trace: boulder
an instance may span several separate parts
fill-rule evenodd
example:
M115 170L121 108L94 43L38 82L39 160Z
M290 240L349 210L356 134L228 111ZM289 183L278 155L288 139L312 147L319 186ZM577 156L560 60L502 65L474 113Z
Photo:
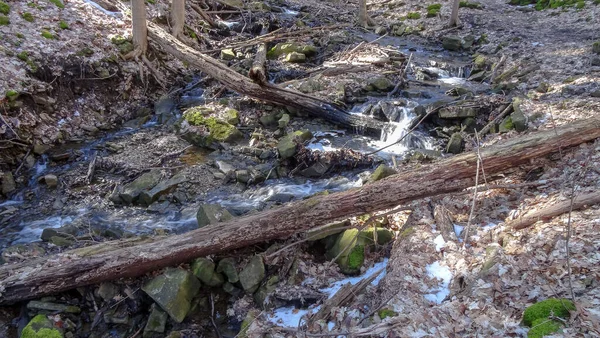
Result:
M278 151L281 158L284 159L290 158L294 156L296 152L296 148L297 142L304 142L310 140L312 137L312 133L306 129L301 131L296 131L292 133L287 135L280 140L277 146Z
M216 162L215 160L215 164L220 171L226 175L230 173L231 172L235 171L235 167L229 163L226 162L221 160L217 160Z
M44 176L44 181L48 188L56 188L58 185L58 179L56 175L50 174L48 174Z
M523 112L521 108L521 106L522 100L518 98L514 98L513 101L513 112L510 116L513 124L516 131L521 132L525 131L526 130L528 126L527 125L528 121L527 117Z
M290 117L289 114L283 114L281 118L278 121L278 127L283 129L286 128L290 121Z
M165 332L165 328L168 317L168 314L160 309L156 304L152 304L151 311L146 324L144 328L143 335L144 338L148 337L152 337L153 334L162 334Z
M240 123L240 120L239 113L236 109L230 108L228 108L224 113L227 124L228 123L232 125L236 125Z
M454 35L448 35L442 38L442 47L447 50L452 51L458 51L461 49L463 40L458 36Z
M368 82L367 86L364 88L368 91L378 90L379 91L386 92L392 90L394 87L394 85L387 77L383 76L376 76L378 77L371 78Z
M147 190L151 189L158 184L162 176L161 170L150 170L152 171L143 174L139 177L133 181L125 185L119 195L120 199L126 203L133 203L137 201L141 192Z
M66 247L70 246L74 243L74 239L70 238L66 238L61 236L52 236L51 238L50 236L49 242L59 247Z
M246 293L251 294L257 290L265 276L265 269L263 261L261 256L257 255L252 257L248 263L240 273L239 278L243 288Z
M330 260L338 256L337 262L342 272L346 274L353 275L358 274L364 262L364 245L361 244L358 237L359 229L347 229L342 234L338 235L334 245L327 251L327 256Z
M119 295L119 289L115 284L108 282L103 282L105 283L101 283L97 291L98 296L104 300L106 302L111 300L118 295Z
M176 107L176 103L175 100L168 96L164 96L154 103L154 110L156 115L164 115L173 113Z
M184 112L183 119L179 125L179 131L184 139L194 145L217 150L219 142L232 143L242 138L243 134L234 126L213 116L204 116L212 112L201 107L189 108Z
M306 55L298 52L290 52L292 53L288 53L285 58L285 61L292 63L302 63L306 61Z
M450 107L442 108L438 111L438 117L445 119L463 118L472 117L476 117L478 112L477 108L471 107L458 106L454 107Z
M55 327L54 322L47 318L47 315L39 314L34 317L23 329L21 333L21 338L63 338L63 334L61 329Z
M393 175L397 173L393 168L391 168L384 164L380 164L376 169L370 176L368 180L369 183L371 183L382 179L389 176Z
M151 189L142 191L139 195L139 202L142 204L147 206L158 200L159 197L166 194L170 192L178 185L188 180L184 175L176 175L171 178L165 181L159 183Z
M199 208L196 216L198 223L199 228L212 224L220 222L225 222L232 219L234 217L225 209L217 204L202 204Z
M3 195L7 196L11 193L16 190L16 183L14 179L13 174L10 172L5 172L2 174L1 185L1 190Z
M191 268L193 273L202 282L207 285L211 287L216 287L221 285L225 282L223 276L215 271L215 264L210 260L206 258L197 258L193 263Z
M230 49L225 49L221 50L220 55L221 59L226 60L233 60L236 58L236 54L233 49L229 48Z
M258 290L254 293L253 297L256 304L261 308L266 310L271 309L275 306L275 302L265 302L270 294L274 292L279 281L279 276L275 275L269 278L267 282L260 286Z
M226 276L229 283L236 283L239 281L239 277L235 263L234 259L232 258L224 258L219 261L216 271L219 273L223 273Z
M498 128L498 132L503 133L509 132L509 131L514 129L514 124L513 124L511 116L506 116L499 125Z
M198 292L201 285L197 278L191 272L177 268L167 268L164 273L154 278L147 282L142 286L142 290L148 294L162 309L166 311L173 320L180 324L184 320L191 307L191 302Z
M464 144L462 135L459 133L453 133L449 141L446 148L446 152L449 153L458 154L462 152L463 146Z

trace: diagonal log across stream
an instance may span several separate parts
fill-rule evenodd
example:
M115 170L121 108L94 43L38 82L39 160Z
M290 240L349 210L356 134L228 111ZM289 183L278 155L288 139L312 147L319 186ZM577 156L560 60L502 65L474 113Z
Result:
M459 191L474 184L477 153L470 152L415 169L406 171L360 188L338 193L317 196L280 207L195 230L184 234L153 239L113 241L14 264L0 265L0 304L7 304L68 290L77 287L125 277L135 277L157 269L190 261L197 257L226 251L276 239L286 238L294 234L341 219L390 208L421 198ZM480 150L483 161L483 167L488 177L554 152L600 138L600 116L575 122L556 129L523 135Z

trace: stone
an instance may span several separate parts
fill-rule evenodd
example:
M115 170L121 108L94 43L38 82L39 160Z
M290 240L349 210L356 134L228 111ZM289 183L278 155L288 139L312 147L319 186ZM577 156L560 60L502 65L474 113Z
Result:
M528 119L522 110L521 107L522 100L518 98L513 98L513 112L510 116L513 124L516 131L521 132L525 131L527 128Z
M191 307L191 302L198 292L201 285L197 278L191 272L177 268L167 268L164 273L154 278L147 282L142 286L142 290L148 294L163 310L167 312L172 319L178 323L183 322Z
M375 34L379 35L383 35L387 33L387 29L385 27L381 26L376 26L374 30Z
M282 128L286 128L290 121L290 117L289 114L283 114L281 118L279 119L278 123L278 127L284 129Z
M232 50L234 49L222 49L220 53L220 58L224 60L234 60L236 57L236 53Z
M235 167L229 163L225 162L221 160L216 160L215 163L218 169L223 173L227 175L228 174L231 172L235 171Z
M245 8L244 7L244 4L242 0L217 0L217 2L224 4L230 7L241 9Z
M465 118L470 117L476 117L478 112L477 108L471 107L464 107L458 106L456 107L451 107L441 108L438 112L438 116L443 119Z
M160 309L156 304L152 304L151 311L146 324L144 328L143 335L144 338L151 337L155 333L161 334L165 332L165 328L168 317L168 314Z
M327 251L326 256L331 259L338 257L336 261L342 272L351 275L355 275L359 273L364 261L364 245L360 243L358 236L359 230L357 229L349 229L338 235L334 245Z
M246 293L251 294L257 290L265 276L265 269L263 261L261 256L257 255L252 257L248 263L240 273L239 276L240 282L243 288Z
M464 49L468 49L472 47L475 41L475 37L471 35L468 35L463 38L463 40L461 46Z
M323 176L331 167L330 161L329 160L325 158L321 158L319 161L313 164L309 167L299 172L303 176L313 178L319 178Z
M600 98L600 89L594 91L593 90L590 94L591 97Z
M164 96L154 103L154 111L156 115L172 114L176 107L176 103L175 100L168 96Z
M128 325L130 321L129 313L128 313L127 309L122 307L116 308L111 308L104 312L103 313L103 319L106 324L113 324Z
M309 78L301 83L298 88L300 92L308 94L316 92L323 90L323 87L321 83L317 80L313 78Z
M480 82L484 80L486 77L488 73L485 71L480 71L478 72L473 72L468 79L470 81Z
M229 220L233 219L233 216L224 208L217 204L204 204L199 207L196 218L197 218L199 228L212 224L220 222L225 222Z
M509 131L514 129L514 124L513 124L511 116L506 116L501 122L498 127L498 132L500 133L504 133L509 132Z
M28 309L41 310L55 312L72 313L76 314L81 312L80 308L76 306L62 304L42 301L33 300L28 302L27 307Z
M137 201L142 191L149 190L156 186L160 181L162 174L160 170L150 170L152 171L143 174L139 177L133 181L129 183L124 186L122 191L119 195L120 199L126 203L130 204Z
M38 155L42 155L46 153L51 147L48 145L41 144L39 143L35 143L33 147L33 150L34 154Z
M459 133L453 133L449 141L446 148L446 152L449 153L458 154L462 151L464 144L462 135Z
M239 277L234 259L232 258L224 258L219 261L216 271L219 273L223 273L226 276L229 283L236 283L239 281Z
M42 314L38 314L24 327L21 333L21 338L63 338L62 330L58 328L54 327L54 322L47 318L47 316Z
M380 227L374 228L373 227L362 230L359 235L359 240L361 243L366 245L375 244L375 232L377 235L377 245L384 245L390 243L394 238L394 233L390 230L386 228Z
M1 190L3 195L7 196L16 190L16 183L14 179L13 174L10 172L5 172L2 174L1 185Z
M549 316L554 316L566 319L570 318L570 311L575 311L576 307L572 301L568 299L550 298L536 303L526 308L523 314L523 323L527 326L532 326L535 320L542 319L548 319Z
M592 58L591 62L591 66L599 67L600 65L600 58L598 57L594 57L596 58Z
M424 149L416 149L414 150L413 150L410 157L409 158L410 161L418 162L422 162L431 161L441 157L441 155L442 155L440 151Z
M56 188L58 185L58 179L56 175L50 174L48 174L44 176L44 181L46 185L50 188Z
M380 164L370 176L368 180L369 183L371 183L382 179L389 176L393 175L397 173L393 168L391 168L384 164Z
M46 242L50 240L51 237L60 235L59 234L58 231L54 228L44 228L41 235L41 240Z
M367 88L368 87L370 86L377 90L385 92L392 90L394 88L394 84L387 78L384 76L377 76L379 77L371 78L368 82Z
M206 285L212 287L216 287L221 285L225 282L223 276L215 271L215 264L210 260L206 258L197 258L193 263L191 269L195 276L202 282Z
M447 50L452 51L458 51L461 49L463 40L458 36L454 35L448 35L442 38L442 47Z
M292 53L288 53L285 58L285 61L292 63L302 63L306 61L306 55L298 52L290 52Z
M279 281L279 276L275 275L269 278L267 282L260 286L258 290L254 293L253 298L256 304L261 308L265 310L269 310L275 307L275 302L265 302L269 296L271 294L275 291L277 284Z
M536 91L539 93L547 93L549 89L550 88L548 83L544 82L541 82L538 86L537 88L536 86Z
M315 228L309 229L306 233L306 238L311 242L317 241L325 238L331 235L338 234L345 230L339 228L350 226L349 221L343 221L341 222L336 222Z
M296 154L296 149L297 141L302 142L308 141L308 140L312 139L312 133L307 130L301 131L296 131L281 138L278 143L277 148L281 159L287 159L292 157Z
M268 51L267 56L270 58L276 58L284 54L295 52L296 52L300 53L302 48L303 47L301 47L294 43L278 43L272 48Z
M210 112L200 107L194 107L185 111L183 115L183 120L179 125L179 132L185 140L196 146L214 149L218 149L218 142L231 143L243 138L243 134L234 126L224 121L212 116L206 117Z
M227 124L228 123L232 125L236 125L240 123L240 120L239 113L236 109L230 108L228 108L224 113Z
M598 54L600 54L600 41L597 41L592 44L592 52Z
M34 258L43 256L46 252L42 247L34 243L29 244L19 244L11 246L7 248L2 251L2 256L5 261L12 261L13 257L20 259L25 258Z
M107 302L113 299L118 295L119 295L119 289L115 284L108 282L103 282L105 283L101 283L97 291L98 296L102 298L105 302Z
M271 11L271 7L266 3L262 1L256 1L251 3L247 6L251 9L257 11L262 11L267 12Z
M148 206L158 200L162 196L170 192L178 186L178 185L187 181L186 177L178 174L167 180L159 183L151 189L142 191L139 195L139 200L140 204Z
M74 243L74 239L62 237L63 236L52 236L51 238L50 236L49 242L57 246L62 247L66 247L70 246Z

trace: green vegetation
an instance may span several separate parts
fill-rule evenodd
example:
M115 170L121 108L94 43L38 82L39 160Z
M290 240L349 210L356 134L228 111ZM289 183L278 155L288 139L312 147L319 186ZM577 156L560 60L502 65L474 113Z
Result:
M62 20L59 23L59 28L64 29L62 30L69 29L69 24Z
M65 8L65 5L59 0L48 0L52 3L58 7L58 8L63 9Z
M550 335L560 330L562 325L558 322L554 320L541 318L536 320L532 323L532 327L528 333L528 338L541 338L545 336Z
M85 47L76 52L77 57L78 56L86 56L88 57L94 54L93 49L92 51L89 47Z
M0 13L5 14L3 15L8 15L10 11L10 6L6 3L2 1L0 1Z
M364 250L364 246L362 245L356 245L349 254L348 257L348 268L351 270L360 270L360 267L363 265L365 256Z
M524 312L523 317L523 321L525 325L531 327L536 320L541 319L547 319L550 315L562 318L569 318L569 311L576 310L574 303L567 299L563 299L549 298L549 299L542 301L528 307Z
M10 21L8 17L4 15L1 15L0 13L0 26L10 25Z
M41 35L43 37L47 39L55 39L55 37L50 31L46 30L42 30Z
M23 61L27 62L28 60L28 53L29 52L23 51L18 54L17 55L18 58Z
M378 314L380 318L380 319L384 319L388 317L393 317L398 315L395 311L388 309L384 309L386 308L379 310Z
M442 5L438 3L437 4L433 4L428 6L427 9L427 17L434 17L438 15L441 9Z
M524 6L532 4L536 4L535 5L536 10L553 9L564 7L575 7L579 9L583 8L585 5L585 0L510 0L508 4L515 5ZM600 0L595 0L596 4L600 3Z
M61 338L64 336L57 329L51 328L52 323L45 315L41 315L41 314L34 317L27 325L23 330L20 337L23 338Z
M406 17L408 19L419 19L421 18L421 14L417 12L409 12Z
M13 90L8 90L5 95L5 96L9 101L13 101L18 97L19 93L17 91Z
M157 2L154 0L147 0L145 2L150 4L154 4Z
M460 1L459 6L461 8L481 9L483 9L483 6L479 3L476 2Z
M134 46L130 40L122 36L116 36L112 38L111 37L111 42L117 46L121 54L127 54L132 51L134 50Z
M34 20L34 18L32 14L28 12L23 12L25 13L21 13L23 14L21 15L23 19L29 22L33 22Z
M24 35L21 33L16 33L15 36L20 39L24 39Z

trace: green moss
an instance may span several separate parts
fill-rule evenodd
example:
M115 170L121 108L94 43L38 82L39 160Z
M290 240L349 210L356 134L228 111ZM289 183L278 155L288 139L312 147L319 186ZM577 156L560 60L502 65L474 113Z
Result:
M528 338L541 338L545 336L550 335L557 332L561 329L562 325L558 322L554 320L541 318L536 320L532 323L532 327L528 333Z
M5 95L5 96L9 101L13 101L18 97L19 93L17 91L13 90L8 90Z
M24 51L23 51L19 53L18 52L17 57L21 60L27 62L28 60L28 52Z
M348 256L348 268L352 270L359 270L362 265L363 265L365 256L364 255L364 246L362 245L356 245L351 251Z
M569 310L575 310L575 306L572 301L567 299L563 299L549 298L549 299L542 301L528 307L524 312L523 317L523 321L525 325L531 327L534 322L539 319L547 319L551 315L558 317L565 318L569 318Z
M4 15L0 15L0 26L5 26L10 24L10 21L8 17Z
M27 62L26 62L28 66L29 66L32 73L36 73L38 69L37 65L31 60L27 60Z
M154 4L157 2L154 0L147 0L145 2L150 4Z
M76 55L79 56L86 56L88 57L94 54L94 51L92 50L88 47L84 47L76 52Z
M54 39L55 37L50 31L46 30L42 30L41 35L43 37L47 39Z
M2 1L0 1L0 13L7 15L9 14L10 10L10 6L6 3Z
M23 14L21 15L23 19L29 22L33 22L34 20L34 18L32 14L28 12L23 12L25 13L21 13Z
M233 141L231 140L237 138L242 135L235 127L230 124L212 117L204 117L202 111L194 111L192 110L185 114L185 118L190 125L199 126L205 126L209 130L211 138L220 142L224 142Z
M461 8L481 9L483 9L483 6L479 3L473 2L473 3L466 1L460 1L459 6Z
M397 313L395 311L388 309L382 309L380 310L379 310L378 314L381 319L384 319L388 317L392 317L397 316Z
M437 4L433 4L428 6L427 9L427 17L434 17L438 15L441 9L442 5L438 3Z
M408 19L414 20L419 19L421 18L421 14L417 12L409 12L406 17Z
M61 20L58 25L59 27L60 28L64 30L69 29L69 25L65 21Z
M65 5L59 0L49 0L49 2L57 6L58 8L63 9L65 8Z
M592 44L592 51L597 54L600 54L600 41L597 41Z
M20 338L63 338L63 335L56 329L52 327L52 322L44 315L41 314L34 317L25 327L22 332Z
M21 33L16 33L15 36L20 39L24 39L24 35Z

